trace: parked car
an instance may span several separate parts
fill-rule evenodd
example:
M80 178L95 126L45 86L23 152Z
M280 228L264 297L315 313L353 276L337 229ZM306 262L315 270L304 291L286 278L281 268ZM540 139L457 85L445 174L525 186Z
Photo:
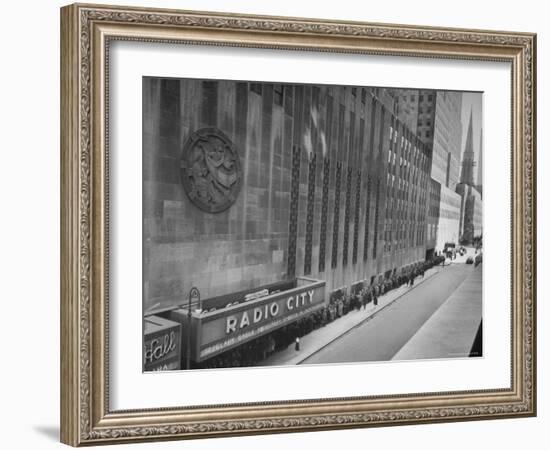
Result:
M482 262L482 253L480 252L475 258L475 266L476 266Z

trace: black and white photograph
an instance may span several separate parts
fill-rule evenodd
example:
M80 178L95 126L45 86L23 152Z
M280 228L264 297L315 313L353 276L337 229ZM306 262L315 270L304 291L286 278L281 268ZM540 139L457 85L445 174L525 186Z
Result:
M143 371L356 363L483 357L483 92L426 89L203 79L143 77L142 130Z

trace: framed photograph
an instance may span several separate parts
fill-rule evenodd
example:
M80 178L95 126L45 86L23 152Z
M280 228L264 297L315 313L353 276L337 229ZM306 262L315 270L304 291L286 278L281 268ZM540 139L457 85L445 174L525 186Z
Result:
M536 412L536 277L535 144L536 35L529 33L457 29L74 4L61 9L61 233L61 441L74 446L98 444L534 416Z

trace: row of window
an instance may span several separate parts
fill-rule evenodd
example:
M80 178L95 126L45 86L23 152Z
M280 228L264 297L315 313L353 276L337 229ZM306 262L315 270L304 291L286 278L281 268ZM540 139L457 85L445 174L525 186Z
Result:
M420 94L419 97L419 102L423 102L426 97L427 101L432 102L433 100L433 94L429 94L426 96L422 94ZM409 96L410 101L415 102L416 100L416 96L417 95L413 94Z
M392 116L392 125L390 126L389 139L387 187L387 192L385 222L385 238L384 251L389 252L392 248L399 249L413 245L416 237L416 245L420 244L418 240L423 238L422 231L417 233L411 223L417 223L420 228L425 226L425 216L422 212L426 208L427 183L429 178L427 174L430 162L428 157L420 151L419 147L409 140L406 134L401 134L398 146L399 132L394 126L397 121Z
M274 102L276 105L283 106L285 96L292 98L293 86L291 85L277 84L273 84L273 90ZM259 95L263 95L263 83L258 83L250 82L250 91L251 91ZM359 88L361 92L361 101L364 105L366 103L367 93L367 88ZM313 95L318 97L319 87L313 85ZM356 87L351 87L351 92L354 97L356 97L358 88ZM376 95L377 88L372 93L373 96L377 96ZM344 89L346 88L344 85Z

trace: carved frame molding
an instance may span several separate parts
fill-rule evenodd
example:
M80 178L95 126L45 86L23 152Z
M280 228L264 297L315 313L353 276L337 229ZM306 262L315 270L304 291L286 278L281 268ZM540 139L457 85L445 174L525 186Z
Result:
M74 4L61 9L61 205L61 440L73 446L147 440L206 437L449 421L529 416L536 415L536 182L535 133L536 39L535 34L363 23L305 19ZM130 411L111 411L108 406L108 237L108 112L107 107L109 42L113 39L337 52L506 61L512 66L512 246L512 385L510 389L313 400Z

